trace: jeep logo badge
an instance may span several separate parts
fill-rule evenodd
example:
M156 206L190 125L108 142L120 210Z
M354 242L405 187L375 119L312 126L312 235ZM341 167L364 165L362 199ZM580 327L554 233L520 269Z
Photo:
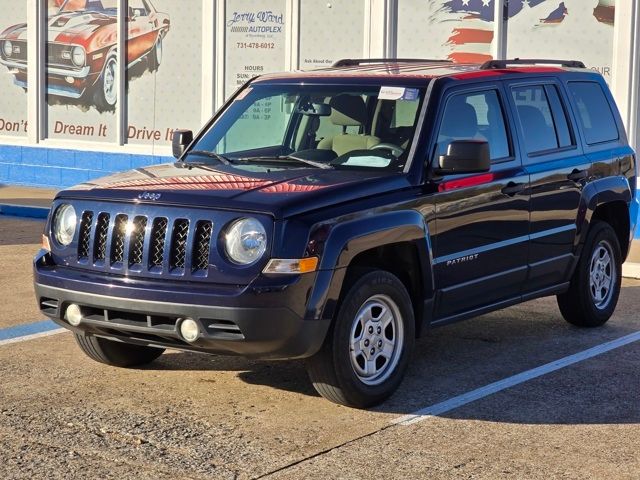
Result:
M161 198L161 194L159 193L155 193L145 192L138 195L138 199L141 200L145 200L156 201L160 199Z

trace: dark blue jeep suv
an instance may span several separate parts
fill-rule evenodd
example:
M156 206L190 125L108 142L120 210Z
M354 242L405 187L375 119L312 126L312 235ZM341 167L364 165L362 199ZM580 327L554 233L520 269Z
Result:
M36 298L43 313L73 332L81 349L93 359L111 365L126 367L152 362L168 348L270 359L305 358L312 383L324 397L349 406L366 407L381 402L397 388L408 365L415 340L432 328L539 297L556 295L562 316L575 326L602 326L614 312L620 290L622 263L627 255L637 216L635 158L610 91L601 76L575 61L533 60L493 61L478 66L427 60L343 60L324 70L259 76L240 89L195 137L189 130L176 131L173 139L174 163L142 168L84 184L57 194L35 264Z

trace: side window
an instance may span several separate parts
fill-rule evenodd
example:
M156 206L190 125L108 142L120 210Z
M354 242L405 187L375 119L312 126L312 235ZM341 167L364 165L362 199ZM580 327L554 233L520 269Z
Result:
M532 153L556 149L560 147L557 138L550 105L545 90L544 86L528 86L526 87L517 87L512 89L512 93L515 104L522 129L527 153Z
M141 0L129 0L128 4L129 8L129 15L131 18L135 16L147 16L147 10L145 6Z
M441 155L446 153L448 145L455 140L465 140L474 139L488 141L492 160L510 157L510 151L504 117L497 91L493 90L460 94L450 97L446 104L438 136L438 153Z
M600 85L594 82L570 82L568 88L572 95L585 136L587 144L594 144L617 140L619 138L619 134L611 108Z

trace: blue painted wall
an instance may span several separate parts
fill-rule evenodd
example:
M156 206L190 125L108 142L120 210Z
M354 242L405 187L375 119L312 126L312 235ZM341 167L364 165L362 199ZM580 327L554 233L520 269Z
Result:
M164 163L172 161L172 157L130 154L113 153L34 147L0 145L0 184L24 185L60 189L117 172L154 164Z

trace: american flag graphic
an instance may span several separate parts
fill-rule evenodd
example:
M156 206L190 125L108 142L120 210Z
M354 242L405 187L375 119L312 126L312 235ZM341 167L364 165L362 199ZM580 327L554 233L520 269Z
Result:
M447 58L457 63L480 63L492 59L491 50L491 44L493 40L494 0L447 0L443 6L443 11L447 17L445 21L458 20L446 44L452 49ZM546 25L556 25L561 24L569 13L564 1L552 0L509 0L508 5L508 17L512 18L520 13L525 9L535 8L542 4L548 4L550 8L546 11L542 8L539 24L531 27ZM613 24L614 0L596 0L594 15L599 22Z

